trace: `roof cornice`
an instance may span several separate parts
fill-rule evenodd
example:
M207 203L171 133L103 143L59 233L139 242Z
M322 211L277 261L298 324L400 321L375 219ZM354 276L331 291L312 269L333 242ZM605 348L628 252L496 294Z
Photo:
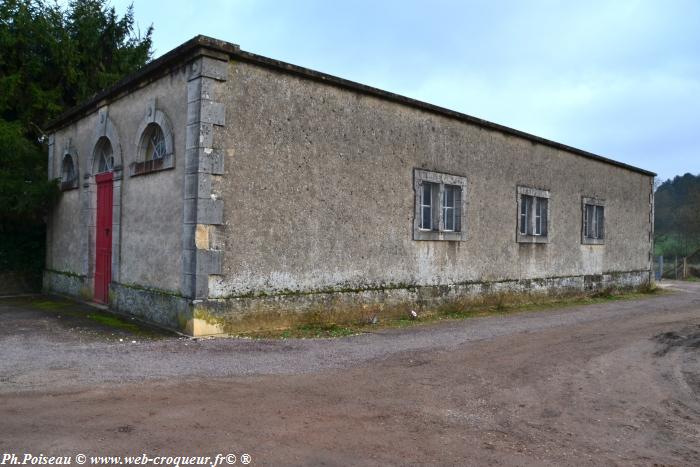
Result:
M143 67L137 71L97 94L90 99L65 112L48 125L48 130L53 131L91 112L123 93L144 85L162 76L164 71L183 64L199 56L208 55L219 58L226 56L258 65L347 89L360 93L399 103L408 106L459 120L508 135L516 136L530 141L653 177L655 173L580 149L505 126L435 105L310 69L240 50L238 45L201 35L198 35Z

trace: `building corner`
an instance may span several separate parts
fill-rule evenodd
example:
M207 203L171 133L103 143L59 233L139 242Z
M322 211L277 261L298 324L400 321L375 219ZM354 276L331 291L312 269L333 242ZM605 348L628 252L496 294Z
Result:
M224 201L218 188L224 172L225 150L220 146L222 138L217 137L226 124L226 108L219 98L224 93L224 83L228 80L229 56L201 49L187 65L187 123L185 149L185 173L182 257L183 270L181 287L183 295L189 302L188 312L179 321L180 330L194 336L220 333L199 316L198 304L209 297L209 280L211 275L218 275L222 273L223 244L216 240L221 237L215 233L223 226Z

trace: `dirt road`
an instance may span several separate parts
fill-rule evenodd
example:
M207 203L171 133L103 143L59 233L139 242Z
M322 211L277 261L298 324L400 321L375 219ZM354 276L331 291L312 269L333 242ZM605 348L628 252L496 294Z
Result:
M673 283L675 293L636 300L462 321L333 340L262 341L236 340L132 339L86 331L20 304L0 302L0 453L60 455L181 455L250 454L253 465L700 465L700 283Z

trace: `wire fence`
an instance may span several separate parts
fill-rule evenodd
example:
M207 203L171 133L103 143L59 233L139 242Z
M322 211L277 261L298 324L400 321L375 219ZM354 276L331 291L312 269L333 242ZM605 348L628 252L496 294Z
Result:
M680 280L684 280L692 278L700 278L700 250L697 250L690 255L686 256L677 256L665 255L656 256L654 260L654 270L656 280L671 279Z

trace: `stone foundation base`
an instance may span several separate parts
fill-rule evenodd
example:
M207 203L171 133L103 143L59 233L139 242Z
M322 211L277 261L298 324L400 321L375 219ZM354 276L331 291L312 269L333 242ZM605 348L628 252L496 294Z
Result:
M174 330L184 332L191 317L191 307L189 299L169 292L135 286L114 283L110 283L109 307L121 313L134 315L144 320L149 321L163 327Z
M43 277L43 291L49 293L56 293L75 297L83 299L88 299L92 297L87 285L87 281L85 276L67 272L49 270L45 270Z
M374 316L382 318L404 315L411 309L422 311L447 306L467 306L491 303L518 302L530 296L560 296L590 294L611 289L618 290L642 289L650 285L651 273L647 270L589 275L487 282L467 282L459 284L432 286L392 286L384 288L290 293L202 300L192 300L170 292L123 284L112 283L110 287L110 308L121 313L131 314L161 326L194 336L225 335L257 330L280 329L308 321L341 323L368 319ZM45 291L85 298L85 277L52 271L45 271L44 286Z
M169 292L150 288L121 284L112 281L110 285L109 298L109 308L121 314L133 315L159 326L177 331L185 330L191 319L191 303L189 299ZM89 301L93 295L91 285L86 277L68 272L45 270L43 278L43 291L47 293L54 293Z
M650 286L650 271L644 270L590 275L487 282L470 282L458 284L435 286L408 286L346 291L327 291L315 293L290 293L275 295L202 300L193 303L193 322L201 324L200 328L209 335L238 333L264 329L280 329L304 322L328 322L339 323L370 319L374 316L381 318L406 315L410 310L423 311L446 306L474 306L483 304L527 301L527 296L566 296L595 293L607 290L638 290Z

